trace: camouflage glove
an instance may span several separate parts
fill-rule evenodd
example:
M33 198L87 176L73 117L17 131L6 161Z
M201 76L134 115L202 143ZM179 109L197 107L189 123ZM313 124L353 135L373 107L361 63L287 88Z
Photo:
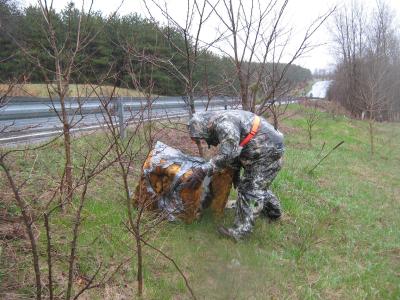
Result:
M235 169L233 175L232 182L235 189L237 189L240 182L240 169Z
M192 174L186 182L185 184L185 188L193 189L198 187L200 185L207 174L202 168L196 168L194 169Z

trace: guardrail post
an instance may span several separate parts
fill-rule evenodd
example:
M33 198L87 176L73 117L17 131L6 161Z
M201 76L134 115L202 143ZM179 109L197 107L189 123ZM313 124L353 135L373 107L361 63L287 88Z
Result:
M121 97L118 97L117 103L118 109L118 118L119 124L120 138L123 139L125 138L125 132L124 115L124 110L123 103Z
M224 109L227 110L228 109L228 105L227 98L224 96L223 95Z
M189 118L191 118L193 113L192 109L191 104L189 101L189 97L185 95L181 97L185 104L185 106L186 106L189 113ZM195 105L193 102L193 106L195 107Z

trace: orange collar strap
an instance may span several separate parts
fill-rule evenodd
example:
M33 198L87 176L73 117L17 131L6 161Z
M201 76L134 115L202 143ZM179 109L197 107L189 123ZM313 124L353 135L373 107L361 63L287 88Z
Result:
M252 128L249 134L241 141L240 146L243 147L254 137L257 132L259 128L260 122L261 121L259 116L256 115L253 121Z

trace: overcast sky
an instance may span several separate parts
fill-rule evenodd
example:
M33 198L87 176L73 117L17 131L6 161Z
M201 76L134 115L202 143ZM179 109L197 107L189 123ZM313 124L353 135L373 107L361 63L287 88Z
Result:
M319 16L324 14L331 8L335 6L340 7L345 4L349 4L352 0L290 0L287 9L285 23L289 27L293 27L293 42L291 46L295 48L296 42L296 37L299 37L306 27ZM319 45L306 55L295 62L296 63L312 70L323 68L331 68L335 62L329 46L330 40L329 25L332 21L328 20L325 25L319 29L313 37L312 44ZM122 4L116 0L94 0L94 9L102 11L106 15L111 13L119 7L118 13L123 15L135 12L143 16L147 16L148 14L142 0L125 0ZM186 11L185 0L165 0L168 5L170 13L176 18L184 19ZM211 35L216 32L221 25L216 18L215 20L211 20L204 31L207 35ZM387 0L388 5L393 8L396 14L396 19L399 24L400 8L400 0ZM64 8L66 4L71 1L65 0L54 0L54 7L58 10ZM370 6L374 6L375 0L359 0L364 4ZM26 5L38 3L36 0L25 0ZM158 19L162 19L161 15L154 9L154 17ZM75 0L76 6L80 7L82 0ZM244 0L244 3L249 2L251 0Z

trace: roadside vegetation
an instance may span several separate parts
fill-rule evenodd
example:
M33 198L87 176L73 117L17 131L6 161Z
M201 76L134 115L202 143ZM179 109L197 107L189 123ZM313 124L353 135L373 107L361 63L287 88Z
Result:
M337 61L333 76L334 81L330 89L330 98L336 100L357 118L369 120L369 130L372 141L374 137L374 126L376 121L400 121L400 103L399 99L400 89L400 35L398 22L395 11L387 1L378 1L371 7L360 1L354 1L336 11L331 21L333 43L331 47L337 57ZM371 153L375 150L371 142Z
M195 224L163 224L149 236L149 241L173 257L188 279L198 299L301 298L345 299L376 298L396 299L400 296L399 277L400 236L398 235L400 206L400 126L396 123L377 123L376 152L372 155L369 150L368 123L351 119L342 115L331 115L326 103L320 105L318 122L314 125L312 145L308 137L305 111L310 108L291 104L286 112L291 118L282 118L280 129L286 134L286 149L284 167L273 184L273 189L281 200L285 212L282 221L271 223L261 218L257 220L253 235L238 244L219 237L216 231L217 224L232 224L233 211L228 210L222 220L217 220L207 213ZM104 267L98 275L110 274L123 262L112 278L100 286L86 291L85 295L91 299L116 298L136 295L136 282L134 240L126 228L127 213L122 182L117 168L111 167L100 175L88 190L87 201L83 210L74 280L75 289L83 287L95 272L100 264ZM2 171L1 190L1 214L15 221L1 224L0 268L0 289L5 297L32 297L35 293L29 248L19 217L19 210L14 204ZM144 246L144 299L185 299L190 297L183 280L171 263L161 255ZM56 177L63 163L63 143L61 140L41 151L15 153L9 160L13 169L18 170L20 179L29 176L28 191L34 196L41 187L51 184L45 180ZM53 247L55 291L61 292L66 281L67 267L64 258L68 252L74 218L67 212L58 211L50 220ZM106 146L105 134L99 133L73 138L72 145L75 166L81 165L79 153L91 152L96 157L96 150ZM195 146L189 142L186 133L171 128L165 123L160 123L155 137L175 147L195 152ZM40 224L35 230L42 260L41 269L45 273L46 241L44 226ZM344 144L336 150L311 173L309 171L321 157L343 139ZM137 165L132 166L132 173L138 173L141 159L138 155ZM128 185L132 191L136 188L136 180L131 180ZM7 229L13 233L12 238L4 239ZM73 206L78 205L79 199L73 199ZM139 143L133 143L134 147L140 147Z
M15 93L32 93L36 96L55 97L51 109L58 118L63 131L59 136L40 144L0 148L0 298L73 299L113 299L124 298L163 299L213 299L314 298L331 299L400 298L399 274L400 124L383 121L398 120L398 65L399 39L390 8L378 1L370 18L357 5L346 11L331 8L313 20L293 37L297 24L288 24L288 0L270 1L255 0L250 7L242 0L186 0L186 19L177 16L164 1L145 0L146 18L136 14L121 16L116 11L107 16L83 6L78 9L72 2L59 12L53 9L51 1L39 0L36 6L20 7L18 0L0 1L0 32L0 108L12 103ZM281 200L284 211L283 219L274 223L259 218L252 235L238 244L222 238L216 232L217 224L232 224L234 212L228 209L223 219L214 219L207 211L202 219L192 224L169 224L140 206L134 210L132 202L144 160L157 139L191 154L209 158L213 153L189 140L184 119L156 120L152 105L156 95L174 95L184 98L189 116L195 112L194 97L201 96L207 99L205 110L217 97L226 96L236 99L241 108L268 117L272 124L286 135L285 165L272 187ZM295 65L296 61L313 49L312 37L331 15L335 20L332 33L340 37L336 42L338 59L333 75L336 81L330 92L331 101L289 104L290 97L303 94L311 77L311 71ZM97 132L76 133L76 128L87 120L80 104L75 110L68 107L68 96L92 94L100 100L101 112L96 116L101 127ZM129 127L124 138L124 124L118 124L115 97L124 93L144 95L144 105L140 110L130 111ZM0 134L23 133L32 126L19 127L12 121L1 125ZM214 38L205 28L216 19L219 24L219 33Z

